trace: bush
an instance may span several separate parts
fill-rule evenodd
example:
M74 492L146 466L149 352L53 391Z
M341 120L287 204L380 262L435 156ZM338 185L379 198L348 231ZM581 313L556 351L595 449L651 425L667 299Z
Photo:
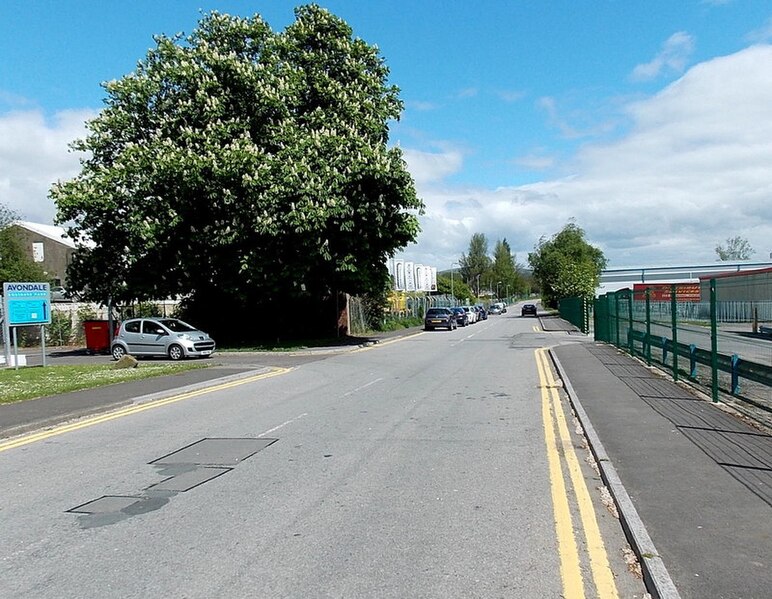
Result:
M380 324L377 330L384 331L391 331L420 326L424 323L421 318L410 316L404 317L392 317L384 319Z
M69 312L62 312L54 311L51 315L51 322L47 329L47 343L51 345L56 345L60 346L69 345L73 336L73 325Z

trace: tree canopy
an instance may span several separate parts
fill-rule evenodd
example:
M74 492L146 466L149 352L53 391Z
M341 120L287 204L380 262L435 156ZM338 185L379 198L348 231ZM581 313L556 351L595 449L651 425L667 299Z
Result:
M735 236L726 240L726 246L720 244L716 246L715 250L719 261L732 261L749 260L755 251L751 246L748 240L740 236Z
M161 36L133 73L105 84L107 106L88 125L88 135L72 147L86 154L79 176L51 188L61 222L78 245L69 274L70 285L90 299L140 300L182 295L206 319L214 302L224 303L230 313L295 301L311 303L330 299L339 292L360 293L382 290L388 278L386 259L417 237L418 215L423 207L399 149L387 147L389 121L398 119L402 109L398 88L388 83L388 68L376 48L355 37L349 24L314 4L295 9L296 20L282 32L274 32L260 16L241 18L213 12L204 15L193 33L186 38Z
M475 295L468 285L458 276L442 275L438 275L437 280L437 291L441 294L450 295L456 298L456 300L464 302L473 301Z
M491 261L488 255L488 241L485 235L481 233L475 233L471 238L467 254L463 254L459 260L461 273L463 278L470 287L479 295L481 282L480 280L490 269Z
M597 287L601 273L607 262L601 250L587 243L584 231L572 221L549 240L542 237L528 258L529 262L533 269L533 276L540 286L543 302L549 306L555 306L558 299L566 297L592 297Z
M507 289L512 293L519 293L525 290L525 284L522 277L518 271L515 257L507 240L505 238L496 242L493 254L493 258L489 274L492 291L498 287L499 296L507 293Z
M526 283L518 268L515 255L511 252L511 248L506 239L497 240L493 252L492 257L488 255L488 239L483 233L475 233L470 240L468 253L462 255L459 261L462 278L467 282L477 295L485 294L489 291L495 293L498 287L499 295L503 296L508 292L512 294L522 293L526 287Z

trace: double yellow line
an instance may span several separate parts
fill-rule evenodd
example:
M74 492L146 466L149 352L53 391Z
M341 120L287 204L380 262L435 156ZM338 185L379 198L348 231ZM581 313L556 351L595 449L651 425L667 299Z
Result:
M578 513L579 525L584 533L592 578L597 595L601 599L619 598L597 521L593 505L570 435L566 417L559 398L558 388L550 366L546 349L537 349L535 355L540 382L543 420L551 486L551 491L561 567L561 577L564 591L563 596L567 599L584 599L585 589L571 508L565 482L570 482Z
M167 398L131 406L107 413L85 418L73 423L63 425L3 442L0 442L0 452L23 446L67 433L138 413L157 408L217 391L228 389L289 372L290 368L275 368L268 372L246 377L175 395Z

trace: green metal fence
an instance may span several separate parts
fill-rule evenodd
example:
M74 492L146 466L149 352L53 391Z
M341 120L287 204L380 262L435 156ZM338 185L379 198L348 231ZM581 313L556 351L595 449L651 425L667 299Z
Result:
M587 298L579 297L571 297L567 298L563 298L558 301L558 310L561 317L574 325L586 334L590 331L590 315L592 303Z
M713 400L718 402L719 392L725 392L772 413L772 297L767 280L751 281L724 277L702 281L699 301L684 301L679 296L675 285L664 291L661 285L632 290L626 289L600 296L594 302L594 336L596 340L610 343L651 364L655 364L670 372L674 380L684 378L708 388ZM741 284L748 300L738 299L737 292Z

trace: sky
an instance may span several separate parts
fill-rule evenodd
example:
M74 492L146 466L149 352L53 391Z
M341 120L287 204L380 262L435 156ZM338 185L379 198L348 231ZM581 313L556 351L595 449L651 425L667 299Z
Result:
M356 36L379 48L406 108L400 120L391 124L390 144L400 146L426 208L417 240L396 256L446 270L467 252L473 233L484 233L492 253L496 241L506 239L521 265L542 237L548 239L572 221L585 230L587 240L605 253L609 268L715 263L717 246L738 235L751 243L754 262L772 261L772 2L768 0L332 0L317 2L350 24ZM51 225L57 210L47 194L52 183L78 174L80 157L68 149L68 143L85 135L85 121L99 113L105 95L100 83L128 75L153 45L154 34L192 33L203 12L215 11L241 16L260 15L278 32L291 23L298 3L281 0L226 1L194 0L0 0L0 202L30 221Z

